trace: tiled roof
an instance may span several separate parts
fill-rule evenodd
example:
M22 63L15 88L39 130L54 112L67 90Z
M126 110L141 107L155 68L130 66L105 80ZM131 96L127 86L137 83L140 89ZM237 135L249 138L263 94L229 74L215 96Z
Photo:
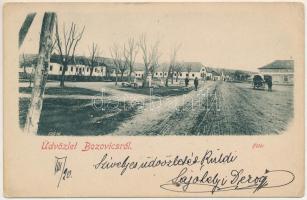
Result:
M184 68L188 68L186 67L191 66L191 72L200 72L201 70L204 66L202 63L198 62L185 62L181 63L184 65Z
M275 61L262 67L258 68L259 69L293 69L294 67L294 61L292 60L275 60Z

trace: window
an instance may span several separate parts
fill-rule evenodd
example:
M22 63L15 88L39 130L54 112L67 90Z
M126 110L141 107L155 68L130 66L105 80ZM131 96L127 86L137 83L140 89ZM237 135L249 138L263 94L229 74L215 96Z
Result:
M162 73L160 73L160 76L162 76Z
M89 72L89 68L87 66L87 72Z
M203 71L205 71L204 67L202 70Z
M95 68L95 72L97 72L97 68Z
M78 67L76 67L76 72L78 72Z
M175 76L178 74L174 73L174 77Z
M85 68L83 67L82 69L84 73L85 69Z
M182 73L180 73L180 77L182 77Z
M186 75L187 76L189 76L188 72Z
M158 74L159 73L156 73L156 77Z
M288 76L284 76L284 81L287 82L288 82Z
M71 67L71 72L73 72L73 67Z
M192 74L192 77L194 77L194 74Z
M49 70L52 71L53 67L54 66L50 65Z
M63 69L62 65L61 67L60 65L60 71L64 70Z

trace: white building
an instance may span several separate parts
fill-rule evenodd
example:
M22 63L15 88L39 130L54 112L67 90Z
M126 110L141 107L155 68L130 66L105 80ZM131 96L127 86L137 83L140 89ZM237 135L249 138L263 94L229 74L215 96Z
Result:
M91 67L89 66L78 64L74 65L68 65L67 70L65 73L65 75L72 75L85 76L89 76L90 74L90 69ZM51 62L49 66L48 73L50 75L61 75L64 68L61 64L53 62ZM98 66L93 68L92 76L105 76L106 74L106 67L104 66ZM26 67L26 73L31 74L35 66L33 63L31 66ZM24 72L24 70L21 66L19 69L19 72Z
M177 64L179 64L180 68L176 68L173 73L174 79L186 79L184 78L194 79L196 78L206 80L221 80L220 74L203 65L202 63L198 62L182 62ZM80 56L75 59L77 64L69 64L65 73L66 76L90 76L91 67L83 63L88 63L88 57ZM115 77L116 75L116 71L114 67L111 59L105 58L101 58L102 61L99 63L105 63L108 67L108 75L106 66L98 66L94 67L92 74L93 77L104 77L108 76ZM48 75L61 75L63 71L63 67L59 61L59 57L56 55L52 56L48 71ZM162 80L168 76L169 63L162 63L155 71L153 74L149 74L155 79ZM137 79L143 79L144 73L144 65L139 63L135 63L133 70L132 77L135 77ZM31 75L34 64L30 64L32 65L26 67L26 72ZM35 55L26 61L27 64L31 63L35 63ZM129 68L124 72L123 77L127 77L129 74ZM117 77L121 77L121 73L118 71ZM24 71L23 67L20 67L20 72Z
M176 78L178 72L178 79L185 79L187 76L189 79L193 79L197 77L199 79L211 79L212 75L202 63L198 62L183 62L179 64L181 66L180 70L175 70L173 73L173 77ZM165 78L168 76L168 70L169 64L164 63L159 66L155 72L154 71L153 77L158 79ZM135 68L135 74L136 78L143 78L144 74L144 67L140 66L136 67Z
M273 84L277 84L292 85L294 82L294 61L292 60L275 60L275 61L262 67L258 68L260 72L260 74L264 76L265 78L267 77L271 77Z

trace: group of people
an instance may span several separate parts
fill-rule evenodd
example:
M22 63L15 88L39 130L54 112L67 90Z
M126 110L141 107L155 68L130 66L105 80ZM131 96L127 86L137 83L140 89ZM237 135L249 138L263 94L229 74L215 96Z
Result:
M198 79L199 78L195 77L194 82L194 86L196 91L197 91L198 85L199 81L198 83ZM189 84L189 79L187 76L185 79L185 86L187 87Z

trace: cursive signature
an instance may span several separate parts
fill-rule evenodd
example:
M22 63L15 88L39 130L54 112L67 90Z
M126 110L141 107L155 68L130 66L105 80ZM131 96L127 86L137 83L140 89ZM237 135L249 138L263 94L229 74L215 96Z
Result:
M55 160L54 175L59 175L58 184L57 183L57 188L59 188L61 181L64 180L71 178L72 178L72 170L69 170L66 166L67 156L63 157L56 157L55 155Z
M235 169L231 170L229 174L223 176L219 173L214 173L212 174L208 171L202 171L202 167L200 170L200 174L197 175L189 174L190 170L185 166L179 173L178 175L160 186L163 189L174 192L193 193L207 193L209 192L213 194L217 192L236 190L253 190L253 194L263 188L275 188L282 187L288 185L294 181L295 176L292 172L285 170L270 170L266 169L263 174L259 175L254 175L247 173L246 174L244 169L236 170Z

